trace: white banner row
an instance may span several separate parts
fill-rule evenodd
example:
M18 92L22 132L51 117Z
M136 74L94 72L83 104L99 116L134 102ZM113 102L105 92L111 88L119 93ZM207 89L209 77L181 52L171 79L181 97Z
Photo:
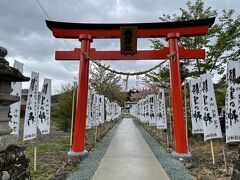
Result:
M51 79L44 79L43 87L41 92L39 94L39 73L32 72L31 76L30 87L28 91L28 94L26 107L24 125L23 136L23 140L28 140L36 138L37 134L37 126L42 134L50 134L50 123L51 101ZM12 134L19 136L19 130L20 118L21 104L22 82L12 82L11 95L19 96L21 100L15 103L10 106L10 112L11 120L8 125L13 129ZM17 69L23 74L23 64L15 60L13 67Z
M194 79L193 78L189 80L190 90L190 100L192 127L192 133L195 134L200 133L204 133L204 140L212 139L217 138L222 138L221 126L220 125L218 112L217 107L212 79L210 74L203 74L199 77L200 78Z
M215 95L211 75L209 74L204 74L197 78L191 78L189 82L190 90L190 104L191 110L192 132L193 134L204 133L204 140L216 138L222 138L222 135ZM236 61L228 61L227 66L227 86L225 106L225 117L222 118L225 119L226 142L240 142L240 84L235 81L240 75L240 62Z
M160 89L158 93L156 94L151 94L142 99L135 105L134 104L130 110L130 114L138 118L141 122L145 123L149 123L149 126L156 126L157 129L167 129L166 106L165 108L165 98L164 89Z
M96 91L92 90L88 90L88 95L87 112L86 129L91 129L92 126L97 126L101 124L104 124L105 120L108 122L117 119L121 114L121 108L118 104L114 102L110 102L110 100L102 95L97 94Z
M51 114L50 116L51 108L51 80L49 79L44 79L44 83L43 84L41 93L39 95L39 74L35 72L32 72L31 76L30 87L28 93L26 108L25 114L24 127L23 136L23 140L29 140L33 139L37 137L37 126L42 134L49 134L50 132L50 120Z

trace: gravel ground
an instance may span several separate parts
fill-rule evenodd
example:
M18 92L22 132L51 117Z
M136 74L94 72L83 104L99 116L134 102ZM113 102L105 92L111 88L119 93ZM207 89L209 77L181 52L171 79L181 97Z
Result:
M172 180L190 180L194 179L192 177L187 171L181 162L171 157L171 154L168 153L164 151L164 149L148 132L141 126L137 123L135 123L136 127L138 127L142 135L148 144L158 160L159 160L162 166L170 178Z
M68 177L68 180L90 180L93 176L98 167L101 162L101 161L111 142L112 137L113 137L117 127L118 127L118 124L121 123L121 119L107 134L96 146L94 150L89 152L89 154L88 158L84 159L80 164L79 170L70 175L70 177Z

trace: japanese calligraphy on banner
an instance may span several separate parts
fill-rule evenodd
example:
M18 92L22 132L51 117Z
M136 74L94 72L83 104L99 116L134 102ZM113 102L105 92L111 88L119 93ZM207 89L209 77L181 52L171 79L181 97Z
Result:
M111 115L110 102L108 98L106 97L105 96L105 101L106 115L106 120L107 122L111 121Z
M222 138L222 134L220 125L215 96L212 80L211 75L209 74L203 74L199 77L201 78L202 98L202 108L203 122L204 136L204 140L206 140L216 138Z
M145 122L143 121L144 115L144 108L143 103L144 103L142 99L141 99L139 103L139 112L140 110L139 114L139 118L141 122Z
M103 95L99 95L99 104L98 102L99 106L99 110L98 108L99 116L99 123L102 124L104 123L104 114L105 116L104 109L104 96Z
M204 133L203 132L203 127L202 110L202 103L201 86L201 82L200 78L196 79L192 78L189 80L190 98L191 115L192 129L192 134Z
M115 102L111 102L110 105L111 116L111 120L113 120L115 116L114 103Z
M240 115L240 84L235 83L234 80L240 76L240 62L236 61L228 61L227 66L227 82L228 86L226 95L225 108L226 129L226 141L227 143L232 142L239 142L240 140L240 123L239 119Z
M88 90L88 94L87 107L86 122L86 129L91 129L91 96L92 98L91 94L91 90Z
M155 113L156 115L155 111L156 97L156 95L154 94L150 95L149 96L149 126L156 126L156 118Z
M97 94L95 94L95 122L94 122L96 127L97 126L98 126L100 122L99 121L99 95Z
M160 89L158 95L157 93L156 102L156 117L157 121L156 126L157 124L157 129L167 129L167 122L166 113L165 100L165 96L164 89Z
M28 93L26 109L25 115L24 126L23 136L23 140L30 140L36 138L37 134L37 114L38 108L37 110L38 98L39 80L39 74L35 72L32 72L31 76L30 87Z
M50 121L51 115L50 117L51 111L51 80L49 79L44 79L44 81L42 89L40 96L38 110L38 114L37 125L42 135L43 134L49 134L50 132Z
M145 100L145 122L149 123L150 115L149 108L150 110L149 105L149 97L147 96Z
M15 103L10 105L10 112L11 120L9 122L9 126L14 130L10 133L19 136L19 126L20 114L21 100L22 82L12 82L11 93L11 95L18 96L20 97L20 101L19 101ZM17 69L22 73L23 73L23 64L15 60L14 63L13 67Z
M96 126L96 111L97 113L96 108L96 93L97 92L93 91L91 93L91 107L90 105L91 111L91 126Z

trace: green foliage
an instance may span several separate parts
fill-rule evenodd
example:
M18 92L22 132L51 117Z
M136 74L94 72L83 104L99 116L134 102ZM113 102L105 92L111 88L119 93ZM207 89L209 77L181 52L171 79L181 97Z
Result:
M58 96L58 102L53 105L52 110L52 114L53 120L56 124L57 127L61 130L65 132L67 132L71 129L70 128L72 113L72 106L73 92L74 86L69 84L67 85L62 87L62 94L61 92Z
M125 101L127 98L127 94L125 91L124 93L120 84L121 78L121 76L105 70L104 68L97 66L95 66L93 70L92 68L90 71L90 77L89 81L90 87L91 87L97 91L98 93L103 95L107 97L112 101L117 101L117 103L121 106L123 106ZM108 66L104 66L108 68L110 67Z
M159 19L164 22L169 21L183 21L188 20L201 19L213 17L217 17L214 25L210 29L208 34L203 36L189 37L182 37L179 43L184 47L190 49L202 48L206 48L206 59L204 60L196 59L198 60L185 60L184 66L190 67L188 66L194 67L190 74L193 76L197 76L207 71L211 72L216 69L219 74L224 73L222 65L228 60L236 60L240 58L240 49L239 51L240 43L239 39L240 35L240 17L238 16L236 17L234 10L222 10L221 15L215 10L210 7L205 8L203 0L197 0L194 4L190 1L186 2L187 9L180 8L181 13L178 17L176 14L170 15L163 14L163 16ZM164 44L161 41L155 40L153 47L160 47Z
M225 106L225 101L227 86L226 80L226 76L224 75L222 79L216 84L214 86L216 98L217 104L218 107Z
M240 17L235 14L234 10L222 10L220 14L217 10L210 7L205 7L203 0L196 0L195 2L187 1L185 9L180 8L180 15L172 14L174 15L164 14L159 18L162 22L171 21L180 21L200 19L208 18L212 17L216 17L214 25L209 29L209 33L203 36L189 37L182 37L179 42L180 45L188 49L195 49L202 48L206 49L206 57L204 60L200 59L195 59L185 60L181 61L181 75L183 80L187 77L196 76L208 72L214 74L220 74L222 78L215 87L216 87L216 94L219 105L223 105L225 94L226 85L224 80L225 76L222 76L225 70L225 65L228 60L240 60ZM165 72L156 73L153 75L160 77L159 80L169 82L168 68L160 70ZM161 49L165 43L160 40L152 40L154 49Z

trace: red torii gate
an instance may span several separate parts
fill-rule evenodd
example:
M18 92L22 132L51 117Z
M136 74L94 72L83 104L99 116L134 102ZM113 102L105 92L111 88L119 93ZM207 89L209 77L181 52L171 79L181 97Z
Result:
M55 56L56 60L76 60L80 61L78 95L76 107L77 107L74 129L74 137L72 149L69 153L69 156L84 156L88 153L84 149L87 104L89 65L89 61L84 55L85 52L93 60L142 60L165 59L171 54L170 59L170 73L171 85L172 101L173 119L175 146L175 152L173 154L179 157L184 157L189 156L186 140L186 135L184 123L184 116L182 96L180 66L179 59L205 59L205 50L201 49L186 49L178 46L178 41L180 37L200 36L206 34L216 19L214 18L186 21L169 22L159 23L140 23L118 24L98 24L76 23L45 21L48 27L56 38L80 39L81 43L81 49L77 48L73 51L56 51ZM127 56L118 51L97 51L93 48L90 48L90 43L95 39L99 39L120 38L120 28L132 26L137 27L137 38L164 38L168 41L169 47L166 47L161 50L145 50L137 51L137 54Z

